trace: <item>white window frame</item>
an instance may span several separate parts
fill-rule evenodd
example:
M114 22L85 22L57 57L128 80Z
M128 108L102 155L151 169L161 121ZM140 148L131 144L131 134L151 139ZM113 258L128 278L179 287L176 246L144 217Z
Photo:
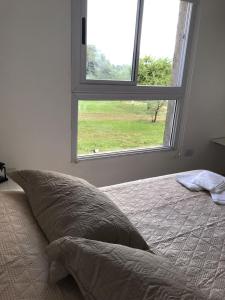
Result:
M188 25L188 36L182 46L183 47L179 69L180 86L173 86L169 87L159 86L137 86L137 73L140 44L140 39L135 39L135 67L133 81L85 80L85 73L86 57L84 49L87 45L82 45L82 18L86 18L86 0L73 0L72 3L72 114L71 118L72 130L72 141L71 145L72 161L77 161L85 159L92 159L96 158L116 156L155 151L176 150L178 142L179 128L183 105L183 100L185 95L188 67L191 49L191 42L193 37L194 25L197 7L199 0L180 0L185 2L192 3L191 13ZM172 143L170 147L148 148L143 149L127 150L115 152L86 155L77 155L77 148L78 126L78 100L90 100L101 100L105 99L114 100L134 100L138 101L145 100L176 100L176 113L174 117L174 122L172 134ZM139 0L140 12L139 22L136 26L136 31L140 30L143 11L143 0Z

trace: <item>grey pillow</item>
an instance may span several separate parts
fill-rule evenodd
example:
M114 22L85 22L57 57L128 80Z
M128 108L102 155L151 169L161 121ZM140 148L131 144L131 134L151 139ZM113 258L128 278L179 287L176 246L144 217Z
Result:
M185 276L177 269L164 257L155 255L145 251L124 246L79 238L65 237L51 243L47 248L47 253L50 260L64 266L67 270L74 278L86 300L139 300L162 299L184 300L193 299L205 299L200 291L195 287L187 287L187 282ZM58 278L54 274L50 274L50 278ZM52 273L56 269L51 269Z
M140 249L148 250L148 246L140 234L127 218L120 210L105 194L95 187L84 180L67 175L55 172L32 170L24 170L11 173L11 178L22 187L27 195L34 215L47 238L52 241L64 236L68 235L76 237L81 237L121 244Z

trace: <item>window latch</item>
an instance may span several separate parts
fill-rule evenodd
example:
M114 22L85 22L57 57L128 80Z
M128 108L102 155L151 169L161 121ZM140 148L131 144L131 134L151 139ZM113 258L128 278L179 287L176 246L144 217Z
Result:
M82 17L82 45L86 45L86 18L84 17Z

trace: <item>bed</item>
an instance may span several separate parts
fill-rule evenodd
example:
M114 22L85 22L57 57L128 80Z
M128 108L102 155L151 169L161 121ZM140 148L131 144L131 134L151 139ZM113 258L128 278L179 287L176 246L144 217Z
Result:
M185 273L190 284L196 284L204 294L206 299L225 299L225 206L215 205L207 192L191 192L176 182L175 175L157 177L130 182L101 188L119 207L128 217L156 253L165 255L168 259ZM49 285L48 280L48 262L45 251L47 241L33 217L24 192L18 190L0 192L0 299L37 299L56 300L67 299L82 300L82 297L73 279L68 277L56 285Z

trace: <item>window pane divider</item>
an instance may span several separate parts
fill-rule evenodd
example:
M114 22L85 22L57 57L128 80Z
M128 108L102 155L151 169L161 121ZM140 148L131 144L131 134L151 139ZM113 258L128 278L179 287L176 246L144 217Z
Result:
M79 100L87 100L94 101L96 100L101 101L105 101L105 99L109 100L110 101L118 101L118 99L122 101L127 101L131 100L140 101L146 100L150 101L159 100L173 100L175 99L180 102L184 101L182 96L177 94L173 94L169 95L168 93L163 95L156 95L158 94L152 95L146 94L140 95L139 93L139 96L132 93L132 94L105 94L101 93L97 94L98 93L92 93L90 96L90 93L77 93L72 95L72 102L77 102L79 98Z
M144 4L144 0L138 0L137 12L136 23L135 35L134 44L133 60L132 69L132 82L134 82L136 86L137 85L137 81L139 62L140 48L141 36L142 24L143 14Z
M126 87L121 87L117 89L113 88L111 91L107 85L104 90L102 86L99 89L95 86L90 86L90 88L81 90L77 90L76 92L72 93L73 97L77 96L83 99L91 98L95 97L97 99L104 99L105 96L109 99L122 99L120 100L127 99L135 100L142 99L165 99L175 99L184 97L185 92L184 88L180 88L174 87L175 88L167 87L164 88L160 87L157 88L155 87L150 88L145 86L141 87L141 86L135 87L137 86L130 86L130 88Z

